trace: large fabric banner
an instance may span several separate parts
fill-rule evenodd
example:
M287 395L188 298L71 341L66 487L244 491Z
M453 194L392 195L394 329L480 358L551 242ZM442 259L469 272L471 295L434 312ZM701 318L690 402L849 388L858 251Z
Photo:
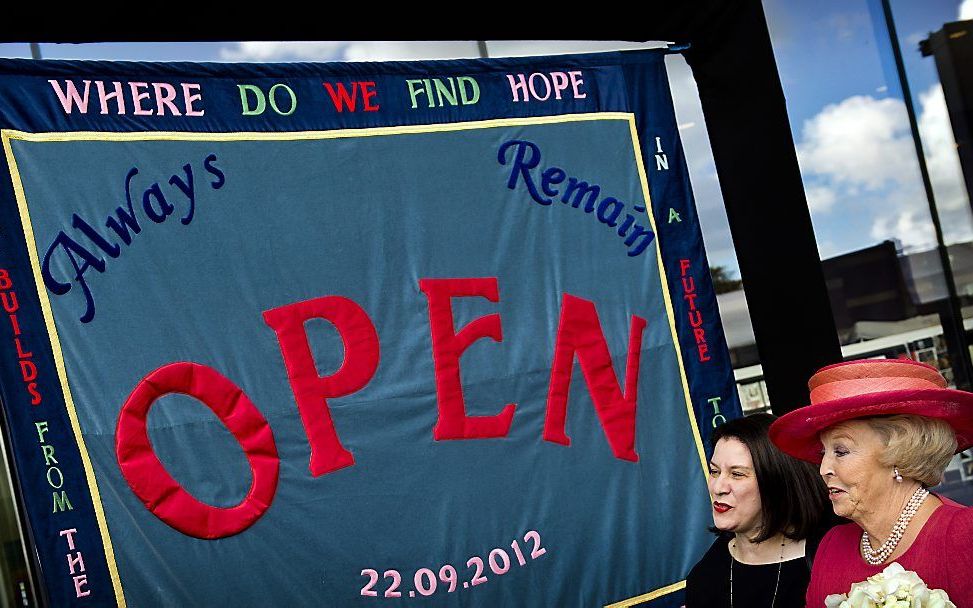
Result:
M705 446L713 427L740 413L660 51L552 57L414 63L247 65L0 61L0 126L4 153L0 191L0 371L4 418L43 588L52 606L514 606L679 605L685 574L711 541Z

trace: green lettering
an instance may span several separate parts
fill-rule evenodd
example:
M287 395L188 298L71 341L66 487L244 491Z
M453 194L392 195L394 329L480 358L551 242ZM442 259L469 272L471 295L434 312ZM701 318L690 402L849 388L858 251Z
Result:
M480 96L480 90L477 81L471 77L459 77L458 79L460 86L460 97L463 105L472 105L478 103ZM471 90L471 96L467 97L466 84L470 84Z
M240 92L242 111L243 116L261 115L265 110L266 106L266 101L263 93L256 85L238 85ZM256 108L251 108L249 102L249 98L247 92L253 93L256 98Z
M668 223L672 223L674 221L681 223L681 218L674 208L670 208L669 212Z
M42 451L44 455L45 461L45 466L50 466L51 463L58 464L58 462L54 456L54 446L45 443L42 447Z
M456 106L457 104L457 96L455 86L455 82L453 78L449 76L448 80L450 89L447 89L445 83L440 79L435 79L436 90L440 106L444 105L443 102L444 97L451 105Z
M44 435L48 430L48 423L45 421L41 421L39 422L35 422L35 426L38 434L39 442L43 444L45 442Z
M409 90L411 101L411 108L416 110L417 106L417 94L424 92L424 90L421 86L417 89L415 85L421 85L422 80L414 79L410 80L405 80Z
M272 86L269 91L269 102L273 110L280 115L287 116L291 114L296 110L297 104L297 97L293 90L285 84L279 83ZM279 109L276 103L276 91L278 88L282 88L286 90L291 99L291 106L289 111L283 112Z
M53 500L53 509L52 513L62 512L66 510L73 510L73 507L65 491L61 490L60 495L56 492L52 492Z

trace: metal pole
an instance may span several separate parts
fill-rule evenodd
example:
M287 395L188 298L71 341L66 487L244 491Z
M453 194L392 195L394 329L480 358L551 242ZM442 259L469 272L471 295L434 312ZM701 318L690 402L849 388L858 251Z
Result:
M486 41L478 40L477 45L479 53L479 58L489 58Z
M39 43L31 42L30 45L32 59L39 60L37 59L42 59Z
M956 289L954 276L950 259L944 240L939 215L919 133L917 120L896 31L889 0L882 0L882 5L896 67L910 124L911 131L921 175L937 242L937 248L942 266L948 294L946 320L941 317L944 334L948 344L952 343L954 380L958 388L969 391L973 377L973 361L966 343L961 307Z

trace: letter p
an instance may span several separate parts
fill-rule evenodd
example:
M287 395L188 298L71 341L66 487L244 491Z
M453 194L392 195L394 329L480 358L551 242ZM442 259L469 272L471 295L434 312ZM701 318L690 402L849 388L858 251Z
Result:
M263 313L264 320L276 333L291 386L311 447L310 470L314 478L354 464L354 456L342 446L331 417L327 399L349 395L366 386L376 371L380 356L379 340L375 327L365 311L352 300L338 296L326 296L271 309ZM314 318L324 319L334 324L344 344L345 358L337 372L329 376L319 376L304 326L305 322Z

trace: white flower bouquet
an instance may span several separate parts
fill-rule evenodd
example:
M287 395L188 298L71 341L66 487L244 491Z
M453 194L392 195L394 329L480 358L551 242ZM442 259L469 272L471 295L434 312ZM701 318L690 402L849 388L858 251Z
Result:
M900 564L893 562L879 574L870 577L864 581L852 584L848 594L831 594L825 599L826 608L957 608L950 600L942 589L930 590L922 579L913 571L906 571Z

